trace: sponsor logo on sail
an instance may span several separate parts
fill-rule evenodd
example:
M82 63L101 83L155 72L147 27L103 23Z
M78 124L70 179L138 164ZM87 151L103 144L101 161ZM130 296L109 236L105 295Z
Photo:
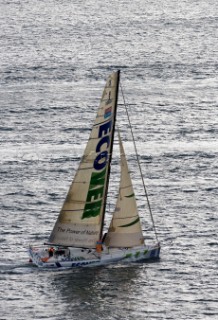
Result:
M97 155L94 161L93 166L96 171L92 172L89 188L86 200L86 204L84 208L82 219L99 216L102 205L104 195L105 181L107 169L106 164L107 166L108 160L108 154L111 140L112 120L111 120L99 126L98 138L100 139L96 147L96 151Z

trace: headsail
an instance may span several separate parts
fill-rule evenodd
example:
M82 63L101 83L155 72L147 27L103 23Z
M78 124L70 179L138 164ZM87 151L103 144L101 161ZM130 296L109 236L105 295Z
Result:
M137 208L136 201L132 184L124 151L123 145L119 133L119 140L121 160L121 176L120 183L119 194L116 205L115 210L107 235L105 239L105 244L112 247L132 247L144 244L144 241L140 221Z
M75 177L70 187L69 191L51 235L49 239L50 243L69 246L93 248L101 235L103 224L104 214L107 192L108 182L110 171L110 164L112 153L114 132L119 81L119 71L111 74L107 80L102 96L95 121L83 156Z

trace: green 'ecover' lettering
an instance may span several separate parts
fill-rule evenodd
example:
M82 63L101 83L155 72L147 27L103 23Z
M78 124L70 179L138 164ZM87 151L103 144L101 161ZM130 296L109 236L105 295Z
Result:
M106 166L105 169L100 172L93 172L91 178L89 188L89 190L94 188L98 185L104 185L105 180Z
M83 213L82 219L87 218L95 217L99 215L101 207L102 202L102 198L101 200L89 203L86 203Z
M93 172L90 181L89 189L87 194L86 203L86 204L84 208L82 219L94 217L98 216L100 213L101 208L102 204L104 187L105 181L106 168L100 172Z

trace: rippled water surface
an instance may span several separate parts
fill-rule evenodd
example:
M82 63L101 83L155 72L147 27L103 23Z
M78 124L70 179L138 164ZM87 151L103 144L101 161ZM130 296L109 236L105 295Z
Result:
M217 90L218 52L217 31L218 27L217 4L216 0L146 1L142 0L98 1L13 0L0 2L1 21L0 36L0 194L1 210L0 233L0 320L53 319L61 320L76 319L202 319L218 319L218 258L218 218L217 214L218 200L218 146L217 142L218 124L218 105ZM76 270L41 271L29 265L26 249L30 243L46 241L50 233L78 164L88 137L105 81L110 71L121 69L121 81L129 111L140 157L141 164L162 248L160 261L155 263L122 265ZM130 134L124 110L121 105L118 110L118 123L121 130L141 213L145 232L151 237L151 226L135 162ZM118 154L115 148L113 175L108 206L109 212L113 209L119 181Z

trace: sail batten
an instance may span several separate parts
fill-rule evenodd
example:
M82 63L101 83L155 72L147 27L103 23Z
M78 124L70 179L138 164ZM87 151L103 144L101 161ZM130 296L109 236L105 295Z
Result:
M101 237L104 217L107 194L109 176L110 172L110 163L112 155L113 140L115 125L117 98L118 100L119 71L111 74L107 80L102 96L95 121L88 141L78 169L69 190L53 230L48 241L54 244L59 244L76 247L84 247L91 248L95 247L97 241Z
M125 189L132 188L132 185L129 185L125 186L120 186L119 190L120 189L121 190Z
M135 217L138 217L138 214L131 214L131 215L123 217L115 218L113 218L114 222L116 219L117 221L120 220L131 219Z

